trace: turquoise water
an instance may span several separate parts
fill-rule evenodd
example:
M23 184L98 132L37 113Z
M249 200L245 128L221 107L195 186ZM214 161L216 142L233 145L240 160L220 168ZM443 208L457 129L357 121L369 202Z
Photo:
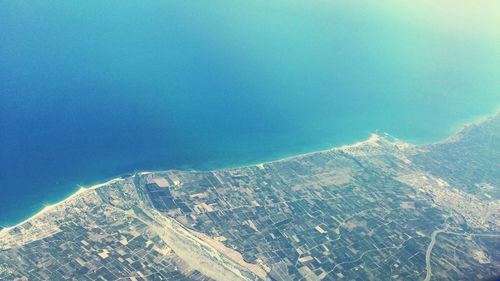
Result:
M41 209L43 205L57 202L75 191L78 185L90 185L129 172L154 169L206 169L260 162L349 143L368 137L370 133L378 130L415 143L433 142L446 137L463 122L495 112L500 104L500 38L495 29L500 4L485 2L477 8L473 1L454 2L402 4L392 1L380 5L371 0L356 5L350 1L259 1L2 1L0 8L0 225L12 225Z

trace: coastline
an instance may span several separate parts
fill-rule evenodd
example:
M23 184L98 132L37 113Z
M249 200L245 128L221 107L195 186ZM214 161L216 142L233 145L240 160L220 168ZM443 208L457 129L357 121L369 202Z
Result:
M403 139L397 138L387 133L372 133L368 138L350 144L346 144L318 150L282 157L278 159L255 163L250 163L237 166L232 166L210 169L174 169L139 171L132 173L124 173L121 175L133 174L140 174L160 172L171 171L199 171L204 172L222 170L229 170L243 168L247 168L272 163L286 161L294 158L298 158L314 154L327 152L334 150L339 150L358 147L367 144L374 143L381 139L387 139L387 136L391 137L397 142L412 145L427 145L440 144L452 141L464 130L468 128L469 126L479 124L500 115L500 109L497 109L495 114L482 115L474 119L474 120L463 123L457 128L453 129L454 132L447 137L439 141L421 144L414 144ZM20 222L13 225L0 228L0 235L26 223L46 213L55 207L65 203L73 198L86 192L87 191L96 189L100 187L125 180L122 176L117 176L105 182L95 184L88 187L82 186L75 192L61 200L55 203L46 206L34 214L29 216Z
M70 200L90 190L93 190L98 188L104 186L118 182L123 181L123 178L114 178L114 179L107 181L103 183L96 184L89 187L82 187L72 194L61 201L50 205L45 206L43 209L33 215L18 223L14 225L5 227L0 230L0 235L26 223L33 219L35 219L40 216L41 216L57 206L61 205Z
M181 170L184 171L202 171L204 172L220 170L228 170L235 169L252 167L265 164L279 162L288 160L299 157L302 157L318 153L326 152L338 149L344 149L354 147L358 147L361 145L373 142L381 138L379 134L373 133L368 138L351 144L343 145L326 149L303 153L284 157L279 159L257 163L252 163L244 165L213 169L209 169L205 170L201 169L193 169ZM88 187L81 186L78 190L67 197L53 204L48 205L39 211L23 220L20 222L13 225L0 228L0 235L26 223L46 213L55 207L65 203L66 202L79 195L83 194L87 191L118 182L123 181L122 177L119 176L102 183L98 183ZM178 169L170 169L166 170L152 170L136 172L132 174L144 175L143 174L160 172L171 171L182 171Z
M474 126L489 120L498 116L500 116L500 105L498 105L496 110L488 114L484 114L478 115L474 117L464 119L460 122L453 126L451 126L449 136L439 141L427 143L422 144L425 145L442 144L447 142L454 141L454 137L459 136L463 131L472 126Z

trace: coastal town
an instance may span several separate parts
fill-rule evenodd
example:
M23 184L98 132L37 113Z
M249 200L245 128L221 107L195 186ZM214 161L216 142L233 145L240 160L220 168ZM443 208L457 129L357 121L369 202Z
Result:
M121 178L93 188L88 188L16 226L0 231L0 280L315 280L466 280L491 278L500 272L500 209L498 190L500 183L498 156L500 152L500 115L480 123L471 125L449 141L431 145L416 146L374 135L366 141L351 145L246 167L208 171L185 171L143 172ZM470 161L450 161L457 152L468 156ZM460 179L468 174L468 180Z

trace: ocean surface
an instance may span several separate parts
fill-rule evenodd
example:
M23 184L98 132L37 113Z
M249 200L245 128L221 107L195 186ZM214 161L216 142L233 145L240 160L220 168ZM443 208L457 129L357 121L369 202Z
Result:
M142 170L179 169L208 169L251 164L345 144L364 139L377 130L414 143L434 142L447 137L463 123L497 111L500 104L500 16L499 1L415 1L411 4L394 1L271 1L1 1L0 6L0 226L12 225L39 211L45 205L59 201L77 190L79 185L91 185L123 174Z

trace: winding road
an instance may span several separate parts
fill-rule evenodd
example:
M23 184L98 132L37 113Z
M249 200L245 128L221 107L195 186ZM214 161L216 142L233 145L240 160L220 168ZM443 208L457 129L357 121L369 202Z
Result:
M426 261L426 276L424 280L425 281L429 281L432 275L431 266L431 253L433 248L436 241L436 238L438 234L446 231L447 227L444 228L435 230L431 235L431 241L428 247L427 248L425 257Z
M447 227L444 228L435 230L431 235L431 241L428 247L427 248L425 257L426 259L426 276L424 280L425 281L429 281L432 276L431 265L431 256L432 250L436 242L436 238L438 234L443 233L454 235L466 236L468 235L473 236L494 237L500 237L500 234L492 233L465 233L451 232L447 232Z

